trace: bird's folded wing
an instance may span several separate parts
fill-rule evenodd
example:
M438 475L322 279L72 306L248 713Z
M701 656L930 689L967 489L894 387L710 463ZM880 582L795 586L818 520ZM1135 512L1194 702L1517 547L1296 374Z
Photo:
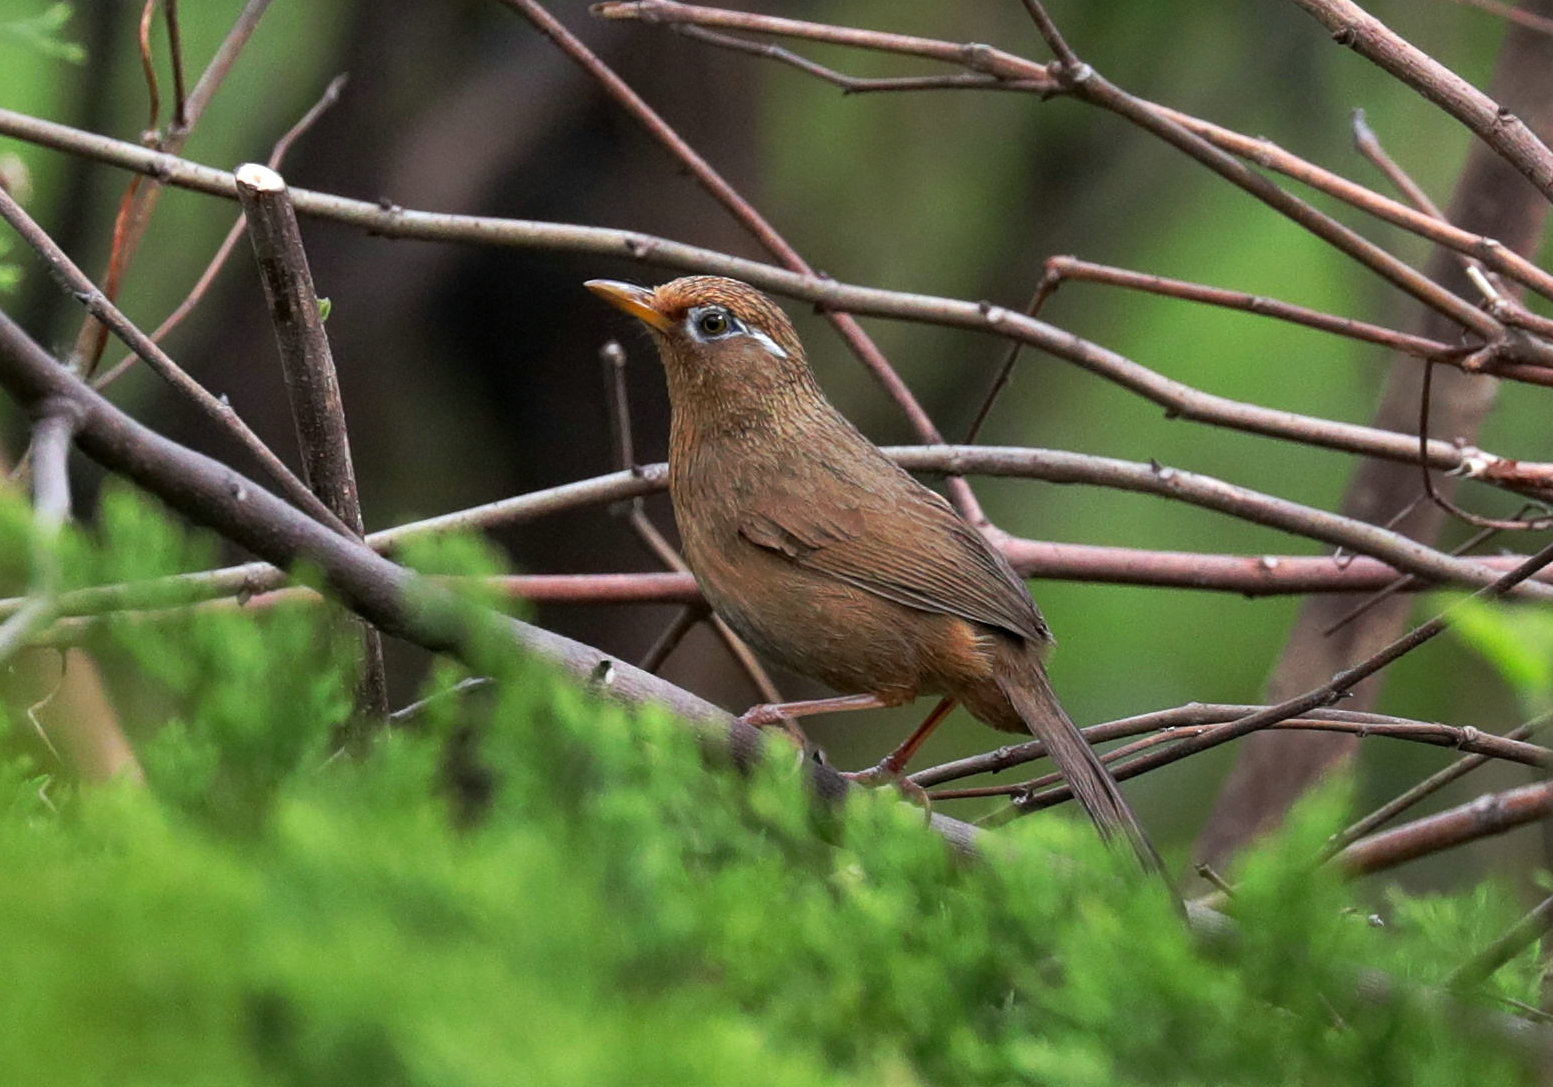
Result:
M818 509L800 502L778 501L758 504L746 511L738 530L752 544L782 554L795 563L881 597L923 611L953 615L1044 644L1052 636L1024 586L1001 556L939 496L923 488L919 494L893 495L894 502L871 508Z

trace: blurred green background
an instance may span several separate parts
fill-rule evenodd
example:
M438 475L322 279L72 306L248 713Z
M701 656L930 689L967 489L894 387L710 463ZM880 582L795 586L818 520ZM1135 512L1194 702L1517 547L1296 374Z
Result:
M1395 291L1189 160L1115 118L1074 102L992 92L849 96L785 67L691 43L661 29L597 22L577 0L549 6L635 86L818 267L841 280L1021 306L1054 253L1264 294L1404 328L1417 314ZM293 184L419 208L627 227L752 256L762 255L718 206L523 20L494 2L423 4L399 0L277 0L187 147L189 158L223 168L258 159L339 72L351 76L342 100L295 149L282 171ZM303 224L340 369L369 529L610 469L598 346L626 324L579 288L591 276L668 279L661 270L572 255L395 242L311 221ZM1052 0L1051 11L1081 55L1123 88L1280 145L1363 182L1381 184L1350 147L1350 111L1360 106L1391 153L1443 204L1469 144L1463 128L1344 48L1290 3L1153 0L1097 4ZM1192 701L1257 701L1297 605L1296 600L1048 582L1032 586L1061 642L1051 672L1074 718L1082 724ZM1252 317L1085 285L1068 285L1043 316L1175 378L1217 394L1361 423L1370 417L1388 360L1385 352ZM1342 493L1352 458L1183 422L1059 361L1028 353L981 439L1158 461L1331 508ZM82 0L59 35L85 49L80 64L50 56L12 34L0 36L0 105L133 140L146 124L146 95L133 43L139 4ZM1201 510L1104 490L1002 480L976 484L992 518L1009 531L1039 538L1214 552L1315 554L1315 545ZM171 353L291 459L295 444L252 263L240 247L200 311L167 342ZM999 342L962 333L873 321L867 325L948 436L963 433L1003 353ZM166 194L123 298L128 314L152 327L185 295L235 216L232 204L175 190ZM31 210L94 275L102 269L124 174L2 139L0 152L25 166ZM842 0L750 6L774 13L1000 46L1041 58L1043 49L1019 3ZM1502 731L1517 721L1515 699L1459 643L1437 642L1392 669L1380 710ZM519 568L537 572L654 569L623 523L596 509L501 535ZM1477 85L1486 86L1504 26L1493 16L1445 0L1377 0L1370 9ZM1233 753L1221 749L1128 787L1165 844L1181 849L1196 832ZM906 425L820 319L791 306L822 380L839 405L881 444L910 440ZM629 658L643 653L673 609L551 608L539 621ZM53 347L71 344L80 315L13 243L5 257L23 276L0 302ZM1509 456L1550 459L1543 390L1509 387L1481 444ZM112 394L144 420L223 456L233 453L148 373L134 372ZM738 710L754 698L712 639L697 634L673 656L665 674ZM1437 750L1371 739L1362 749L1362 797L1379 801L1449 758ZM668 407L646 342L627 338L639 457L662 459ZM914 720L917 710L885 722L817 721L812 734L840 765L872 763ZM231 0L181 7L192 82L242 5ZM803 46L804 54L860 76L938 71L910 59ZM960 714L927 748L921 766L1003 741ZM1428 253L1423 243L1337 207L1334 213L1418 265ZM1442 804L1523 779L1515 769L1490 768L1441 798ZM395 646L394 691L407 699L425 662ZM0 0L0 25L35 19L54 6L40 0ZM25 433L7 404L4 453L18 455ZM1479 865L1527 842L1482 850ZM666 529L672 517L661 499L650 510ZM1474 491L1477 508L1507 508Z

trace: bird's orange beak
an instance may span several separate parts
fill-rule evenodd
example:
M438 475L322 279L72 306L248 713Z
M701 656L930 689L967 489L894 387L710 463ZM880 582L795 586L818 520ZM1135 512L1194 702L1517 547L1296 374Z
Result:
M642 321L660 333L667 333L673 328L669 318L657 308L655 292L645 288L619 281L597 279L586 281L585 286L612 305Z

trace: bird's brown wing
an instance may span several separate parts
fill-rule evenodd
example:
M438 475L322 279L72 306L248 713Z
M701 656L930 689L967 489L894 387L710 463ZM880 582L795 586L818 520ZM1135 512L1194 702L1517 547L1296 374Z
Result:
M777 500L756 503L746 510L738 531L751 543L783 555L802 566L908 607L961 617L1041 644L1051 641L1050 633L1030 595L1004 559L938 495L906 477L909 486L858 497L856 505L820 509L801 501Z

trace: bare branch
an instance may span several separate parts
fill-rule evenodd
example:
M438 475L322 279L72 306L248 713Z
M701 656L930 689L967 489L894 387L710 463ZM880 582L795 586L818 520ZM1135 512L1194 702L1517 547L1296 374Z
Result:
M1392 868L1412 860L1513 829L1553 814L1553 784L1543 782L1477 798L1468 803L1356 842L1337 855L1336 861L1349 876L1365 875Z
M913 471L995 475L1115 487L1180 500L1359 550L1389 555L1410 567L1421 566L1469 585L1500 574L1522 560L1522 556L1493 556L1465 562L1373 525L1175 469L1073 453L1023 447L886 447L885 453ZM1018 572L1036 578L1213 589L1253 596L1295 592L1342 592L1384 587L1396 581L1397 568L1359 555L1340 562L1328 556L1225 556L1032 541L1003 535L995 541ZM664 490L667 466L656 463L526 494L372 533L365 542L381 553L411 537L519 525L558 513L635 499ZM224 596L254 596L285 584L285 574L261 562L218 570L173 576L143 583L78 590L61 599L61 615L85 615L114 610L176 606ZM693 601L688 581L655 581L646 575L558 575L514 580L516 594L552 602L672 603ZM0 599L0 618L20 604Z
M589 74L627 113L689 170L698 183L733 215L771 255L789 270L812 277L815 271L765 218L657 113L633 89L535 0L498 0L526 18ZM827 311L826 316L861 363L883 387L890 398L902 409L918 438L929 443L943 442L943 436L882 352L851 315ZM973 523L982 523L986 520L973 493L964 482L951 480L949 489L957 507Z
M182 369L131 321L95 286L4 189L0 187L0 214L44 260L53 278L161 376L249 451L292 501L323 522L343 531L344 527L223 400L216 398Z
M173 73L174 85L174 104L172 125L175 130L186 130L188 126L187 95L181 37L177 8L177 0L165 0L164 12L169 44L169 63Z
M1314 310L1275 299L1088 262L1072 256L1053 256L1046 261L1047 273L1055 279L1052 289L1069 279L1098 283L1258 314L1362 341L1386 346L1416 358L1433 360L1460 367L1470 351L1461 347ZM1541 383L1553 385L1553 370L1548 370Z
M999 306L849 285L635 232L566 224L421 212L293 188L293 200L298 213L346 223L382 236L588 252L738 278L774 293L849 312L939 324L1011 337L1087 369L1164 407L1171 416L1414 464L1417 450L1412 436L1248 404L1195 389L1067 332ZM232 175L178 158L0 109L0 133L49 145L128 168L157 174L169 184L235 199ZM1440 470L1464 469L1474 478L1488 479L1531 494L1553 483L1553 468L1436 441L1430 445L1431 465Z
M1421 781L1373 812L1352 824L1334 837L1328 847L1327 856L1333 854L1389 822L1398 815L1487 762L1489 758L1480 754L1468 754ZM1526 740L1547 726L1553 719L1545 715L1516 728L1505 734L1507 740Z
M186 297L151 334L151 339L159 343L189 315L203 298L243 234L244 223L243 216L239 214L212 258ZM329 83L317 102L276 142L265 164L273 170L278 170L292 146L337 100L346 82L345 75L338 75ZM139 359L131 352L92 382L94 388L101 389L115 381Z
M1473 757L1482 760L1497 759L1533 766L1547 766L1553 754L1542 746L1521 742L1512 735L1500 737L1473 728L1410 720L1386 715L1317 708L1269 727L1295 731L1336 731L1362 736L1379 736L1474 752ZM1234 721L1266 707L1250 705L1192 703L1185 706L1146 713L1087 727L1081 730L1091 745L1151 733L1147 745L1168 744L1207 733L1212 726ZM1044 743L1028 741L931 767L910 776L913 783L925 788L985 773L995 773L1046 757ZM1043 778L1030 782L1020 782L977 791L978 795L1009 795L1054 783ZM1102 756L1109 763L1128 757L1138 749L1117 748Z
M225 79L272 0L249 0L183 106L183 123L172 126L164 135L155 133L160 104L150 54L149 33L156 0L146 0L140 30L140 52L151 99L147 138L158 150L175 154L181 151L210 100ZM125 275L138 249L160 196L163 181L155 177L134 179L123 194L115 221L112 247L102 290L110 302L116 300ZM73 354L89 377L94 370L106 344L107 328L89 315L81 326Z
M363 535L363 521L339 382L311 272L285 182L277 172L255 163L238 167L235 177L275 334L308 486L358 539ZM374 628L363 625L361 632L364 666L358 693L357 706L369 719L382 720L388 715L387 688L381 637Z
M1168 751L1146 754L1114 768L1114 776L1121 781L1170 762L1272 726L1278 722L1333 704L1359 683L1449 629L1449 617L1458 605L1454 604L1431 619L1398 638L1364 660L1338 673L1328 682L1286 700L1172 745ZM1491 585L1476 592L1469 599L1497 599L1510 589L1553 562L1553 544L1549 544ZM994 813L999 821L1070 799L1071 793L1065 785L1033 796L1019 798L1001 813Z
M1512 165L1548 198L1553 200L1553 153L1519 118L1421 50L1410 44L1352 0L1293 0L1329 30L1337 43L1349 47L1415 90L1460 121Z
M54 546L61 530L69 518L71 505L67 458L79 415L71 402L50 397L38 404L33 440L33 487L35 523L32 547L32 583L26 601L0 624L0 665L4 664L55 617L61 572ZM39 726L39 737L58 759L59 755L52 742Z

